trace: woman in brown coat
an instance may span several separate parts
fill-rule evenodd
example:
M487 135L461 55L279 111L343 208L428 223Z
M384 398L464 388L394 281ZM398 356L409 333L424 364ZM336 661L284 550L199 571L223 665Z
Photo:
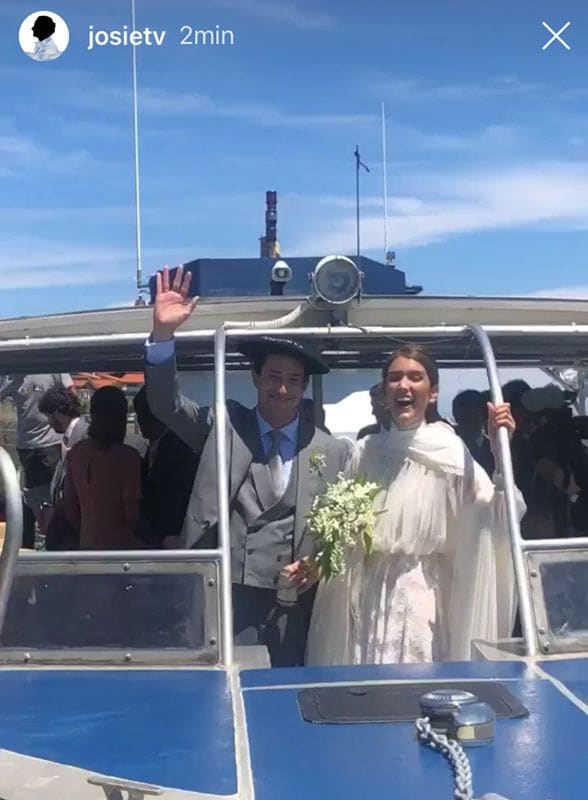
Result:
M141 464L139 454L135 449L123 443L126 431L127 415L127 400L122 391L115 387L107 386L96 391L91 400L90 412L91 420L88 432L88 438L76 444L69 453L64 492L65 511L67 519L80 533L80 549L101 550L128 549L142 547L137 535L139 527L140 477Z

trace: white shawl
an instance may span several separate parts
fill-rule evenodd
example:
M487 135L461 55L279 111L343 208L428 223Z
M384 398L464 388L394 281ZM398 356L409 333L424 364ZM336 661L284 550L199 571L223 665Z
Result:
M396 429L367 437L355 445L348 472L352 475L364 475L384 486L374 502L380 512L374 531L374 551L417 558L438 554L445 565L443 584L439 593L443 607L438 610L446 620L448 633L447 660L470 660L472 639L494 640L511 635L515 609L514 580L503 493L498 491L485 472L473 459L460 438L444 423L433 423L410 429ZM358 546L350 558L350 568L343 578L321 583L315 604L308 644L308 663L322 664L351 663L353 630L363 623L357 616L355 600L363 577L364 552ZM524 504L519 494L518 507L520 517L525 512Z

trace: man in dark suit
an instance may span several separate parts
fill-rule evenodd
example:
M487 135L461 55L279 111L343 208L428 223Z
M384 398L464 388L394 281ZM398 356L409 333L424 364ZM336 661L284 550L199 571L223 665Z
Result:
M485 431L484 414L484 403L481 392L470 389L459 393L453 398L452 410L456 425L455 432L463 440L474 459L485 469L489 476L493 475L495 467L494 459L490 445L490 441Z
M133 402L138 424L142 435L149 443L147 451L142 461L141 511L142 519L142 538L155 548L171 548L179 546L180 536L193 483L199 460L199 454L195 452L163 423L154 416L149 407L145 387L139 390Z
M326 373L329 369L320 358L298 342L284 338L262 337L241 342L239 348L252 362L252 379L257 391L257 406L251 410L234 401L227 401L227 441L235 643L267 645L273 665L302 665L313 597L308 559L315 551L314 542L306 530L306 518L315 495L344 468L348 452L347 445L315 427L310 419L298 412L311 373ZM153 329L146 355L146 386L149 405L154 414L196 451L202 453L183 527L185 546L211 547L217 544L216 460L213 412L180 394L176 379L173 336L176 329L190 316L198 300L187 298L191 275L178 268L171 287L168 269L158 274ZM277 589L280 572L299 591L298 602L291 606L280 605ZM317 455L322 456L320 469L313 469Z

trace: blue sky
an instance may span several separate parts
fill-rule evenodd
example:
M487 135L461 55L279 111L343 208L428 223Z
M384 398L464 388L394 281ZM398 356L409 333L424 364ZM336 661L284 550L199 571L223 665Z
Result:
M585 256L588 243L588 12L580 3L535 2L527 4L418 1L410 3L338 0L136 0L137 27L168 31L164 45L138 48L144 272L199 257L255 257L262 232L266 188L278 190L280 242L283 256L353 252L355 244L354 148L357 143L372 172L362 175L362 248L365 255L383 258L381 103L386 102L388 131L389 241L410 282L423 284L428 294L531 294L588 296ZM127 0L50 1L50 9L68 21L71 39L67 52L56 61L39 65L21 52L16 35L23 18L42 8L16 0L3 0L0 10L0 242L0 317L118 305L134 300L134 212L129 48L105 46L88 51L88 26L109 31L131 24ZM234 46L180 46L182 24L201 29L217 26L234 31ZM563 37L572 48L569 52L556 42L543 52L548 37L542 19L557 31L568 19L572 23Z

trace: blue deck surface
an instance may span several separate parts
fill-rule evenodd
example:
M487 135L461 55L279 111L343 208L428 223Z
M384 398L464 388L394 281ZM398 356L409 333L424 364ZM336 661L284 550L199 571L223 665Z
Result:
M247 715L256 800L322 800L326 798L349 800L365 797L371 800L414 800L415 796L443 800L452 796L451 769L442 757L419 744L412 724L320 725L305 722L298 713L296 688L281 688L290 681L294 684L330 681L443 679L468 679L499 676L506 680L509 691L518 696L531 712L529 718L498 721L495 741L492 745L468 750L472 763L476 796L493 791L513 800L576 800L587 795L586 741L588 737L588 717L546 680L533 676L522 663L504 663L497 664L477 663L325 670L281 670L245 673L242 678Z
M16 670L0 672L0 748L83 768L92 771L143 782L199 792L225 794L236 793L236 777L232 706L226 675L219 670L58 670Z
M468 750L473 765L475 796L494 791L512 800L579 800L588 795L585 743L588 739L588 716L551 683L521 662L479 663L256 670L241 673L256 800L359 800L412 800L417 797L445 800L452 796L451 770L443 758L417 743L413 724L318 725L303 721L297 705L298 686L333 682L390 681L446 681L500 679L530 710L529 718L499 721L494 744ZM237 793L232 706L226 674L218 670L21 670L0 671L0 747L110 775L192 791L222 795ZM540 666L584 699L588 699L588 660L542 662Z
M561 682L576 695L579 699L588 704L588 658L571 659L547 661L540 662L539 665L545 672Z

